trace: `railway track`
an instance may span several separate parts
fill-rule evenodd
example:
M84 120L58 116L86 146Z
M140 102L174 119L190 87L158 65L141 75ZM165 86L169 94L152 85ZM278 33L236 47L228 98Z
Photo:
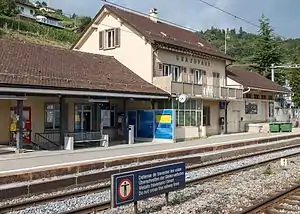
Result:
M92 188L64 193L53 195L46 197L33 200L29 200L12 204L10 204L0 207L0 213L5 213L7 212L20 210L29 207L37 205L46 204L55 201L59 201L70 198L74 197L78 197L94 193L98 193L110 189L110 184L105 184L105 185ZM300 151L295 153L286 155L262 161L261 162L243 166L229 170L217 173L204 177L196 179L191 179L186 181L187 185L193 185L202 183L212 179L216 179L220 177L224 176L244 170L273 162L281 159L282 158L287 158L295 156L300 155ZM92 213L98 211L102 211L110 208L111 203L109 200L100 203L78 208L73 210L63 212L60 214L83 213ZM200 164L191 166L187 168L187 172L190 172L214 165L222 164L240 160L248 158L246 157L241 157L237 158L229 159L228 160L205 164ZM253 156L257 156L262 154L250 155Z
M269 198L260 203L249 208L239 213L240 214L288 214L288 213L292 214L296 214L300 213L300 183L296 184L292 187Z

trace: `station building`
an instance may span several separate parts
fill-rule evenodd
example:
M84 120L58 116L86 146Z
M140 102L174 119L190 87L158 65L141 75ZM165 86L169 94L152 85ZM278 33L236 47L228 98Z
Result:
M0 39L0 116L1 120L0 127L0 143L15 145L17 139L18 119L22 118L23 138L24 146L37 147L34 149L60 149L64 141L64 136L76 133L82 133L82 141L88 133L89 140L99 140L100 130L109 135L112 141L119 141L126 140L127 129L125 123L125 114L127 110L146 109L153 109L159 99L168 99L167 93L144 80L112 57L86 53L53 47L9 40Z
M227 55L219 51L210 44L191 31L164 23L157 19L158 13L156 9L152 9L148 17L108 5L104 5L74 45L72 49L82 52L113 56L119 61L130 69L146 81L153 84L167 92L172 97L168 101L160 103L159 108L170 108L176 110L176 139L186 139L197 138L202 136L218 134L222 132L223 126L225 119L223 107L227 100L243 101L243 89L229 86L226 85L226 65L234 60ZM180 97L186 97L186 102L180 102Z

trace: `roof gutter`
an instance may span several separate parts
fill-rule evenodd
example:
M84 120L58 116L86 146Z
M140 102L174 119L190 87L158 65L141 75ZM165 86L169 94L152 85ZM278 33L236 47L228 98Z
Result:
M268 89L259 88L253 87L247 87L253 89L254 90L258 90L271 92L280 93L289 94L293 92L280 91Z
M242 93L244 94L249 93L251 90L251 88L249 86L247 90Z
M123 93L103 92L88 91L72 90L66 90L48 89L28 88L7 87L0 87L0 92L19 93L23 93L28 94L32 93L33 94L46 94L61 95L82 96L89 96L110 97L115 97L120 98L124 97L128 98L147 99L169 99L168 95L164 96L165 95L151 95L143 94Z

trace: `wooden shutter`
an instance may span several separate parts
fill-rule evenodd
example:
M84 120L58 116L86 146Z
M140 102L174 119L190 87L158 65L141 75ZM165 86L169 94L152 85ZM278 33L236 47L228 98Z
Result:
M103 50L104 48L104 43L105 45L104 40L105 34L104 36L104 31L100 31L99 34L99 50Z
M113 30L115 30L114 34L115 38L115 47L120 47L120 28L116 28Z

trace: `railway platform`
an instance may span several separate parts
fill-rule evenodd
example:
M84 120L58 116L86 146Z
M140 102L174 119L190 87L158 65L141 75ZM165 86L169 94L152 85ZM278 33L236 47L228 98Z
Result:
M48 169L69 167L79 165L85 165L102 162L114 161L118 164L133 162L137 159L141 161L151 160L160 158L164 158L210 152L215 151L215 152L253 145L260 145L264 143L272 142L292 138L296 138L300 137L300 129L295 128L292 133L261 133L257 134L249 133L245 133L222 135L209 137L205 139L201 139L175 143L141 143L130 145L122 145L105 148L94 148L71 151L46 151L27 153L0 155L0 177L6 174L18 174L26 172L41 171Z

